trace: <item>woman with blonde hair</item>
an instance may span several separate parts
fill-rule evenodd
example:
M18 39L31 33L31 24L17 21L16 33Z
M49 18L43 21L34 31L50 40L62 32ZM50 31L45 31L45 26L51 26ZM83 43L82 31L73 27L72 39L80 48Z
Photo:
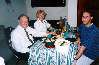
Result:
M45 19L45 18L47 14L43 9L39 9L38 11L37 9L36 16L37 20L36 21L34 24L34 27L38 33L37 32L37 37L42 37L47 36L49 32L46 30L51 26Z

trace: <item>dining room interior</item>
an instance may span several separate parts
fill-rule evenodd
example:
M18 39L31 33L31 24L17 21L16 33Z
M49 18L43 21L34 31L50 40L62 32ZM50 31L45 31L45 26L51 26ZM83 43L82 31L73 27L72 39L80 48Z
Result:
M71 65L73 58L72 56L76 54L77 50L77 47L75 41L74 43L76 36L75 31L77 32L78 25L79 27L81 23L81 19L82 11L87 10L92 10L90 11L94 12L95 25L99 28L99 24L98 20L99 14L99 1L97 0L0 0L0 57L3 57L4 59L5 65L38 65L61 65L62 62L60 61L66 59L66 58L71 58L71 60L67 60L63 62L68 64L66 65ZM10 35L12 31L18 24L18 16L21 14L26 14L29 18L29 25L30 27L34 27L34 24L36 20L36 12L38 9L42 9L47 13L46 18L46 19L51 25L54 30L51 29L50 31L54 31L58 30L58 34L63 31L63 32L67 30L75 33L70 33L71 35L69 36L66 34L70 34L68 33L64 33L65 36L68 36L67 40L73 41L71 42L65 41L62 39L63 40L61 45L65 46L64 45L64 42L69 43L71 43L70 46L71 51L70 49L69 55L67 55L67 57L64 54L65 51L62 52L61 51L67 48L59 47L61 48L60 51L56 51L60 49L58 48L55 49L57 50L52 50L55 48L52 46L50 46L50 43L45 49L44 44L39 44L37 43L42 43L39 41L36 42L37 44L34 44L34 46L30 48L30 56L27 62L29 63L27 64L24 60L20 60L18 59L9 46L10 42ZM55 39L54 42L58 42L55 40L61 40L56 38L54 35L53 37L49 36L48 38L44 38L40 41L45 42L47 42L43 40L51 40ZM65 30L61 29L61 26L59 24L60 21L63 21L64 23ZM93 64L97 63L97 65L99 65L99 61L97 61ZM55 59L52 61L51 62L49 58ZM58 60L61 56L62 59ZM17 64L17 60L19 60L18 63ZM47 60L47 62L43 61L46 60ZM63 34L59 35L62 36L62 35ZM46 62L45 63L45 64L42 63ZM73 43L74 45L71 44ZM60 52L61 54L59 54ZM63 55L61 55L62 53ZM65 65L64 63L63 65ZM43 56L45 57L42 57ZM55 60L57 61L54 61ZM42 61L44 62L41 62ZM40 63L42 64L39 64ZM52 63L54 64L51 64Z

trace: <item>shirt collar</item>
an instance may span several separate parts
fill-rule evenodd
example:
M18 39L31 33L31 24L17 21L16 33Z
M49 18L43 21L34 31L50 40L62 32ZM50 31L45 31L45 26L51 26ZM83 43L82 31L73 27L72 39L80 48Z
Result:
M19 28L24 30L24 28L19 25L18 26ZM25 29L28 29L29 25L28 27Z
M47 23L46 22L45 18L42 22L41 21L38 17L37 21L43 23L43 22Z
M88 25L84 25L87 27L89 27L93 25L93 23L92 23Z

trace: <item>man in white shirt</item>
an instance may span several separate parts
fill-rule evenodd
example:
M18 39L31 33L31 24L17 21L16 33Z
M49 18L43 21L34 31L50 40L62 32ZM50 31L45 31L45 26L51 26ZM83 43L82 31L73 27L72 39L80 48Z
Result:
M34 29L28 26L29 22L27 21L29 21L29 17L23 14L18 17L19 23L19 24L11 33L11 38L13 50L14 48L18 53L20 55L23 54L24 57L26 53L29 52L29 45L30 47L33 43L33 37L35 34L36 33ZM31 41L32 41L32 42L31 43ZM20 53L21 53L21 54L20 54Z

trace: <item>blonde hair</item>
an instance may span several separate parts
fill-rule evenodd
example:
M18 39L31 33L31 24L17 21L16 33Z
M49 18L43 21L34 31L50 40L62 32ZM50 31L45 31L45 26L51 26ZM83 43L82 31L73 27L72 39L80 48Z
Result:
M41 9L37 10L36 15L37 19L38 18L39 14L44 13L42 14L46 17L47 14L44 10Z

